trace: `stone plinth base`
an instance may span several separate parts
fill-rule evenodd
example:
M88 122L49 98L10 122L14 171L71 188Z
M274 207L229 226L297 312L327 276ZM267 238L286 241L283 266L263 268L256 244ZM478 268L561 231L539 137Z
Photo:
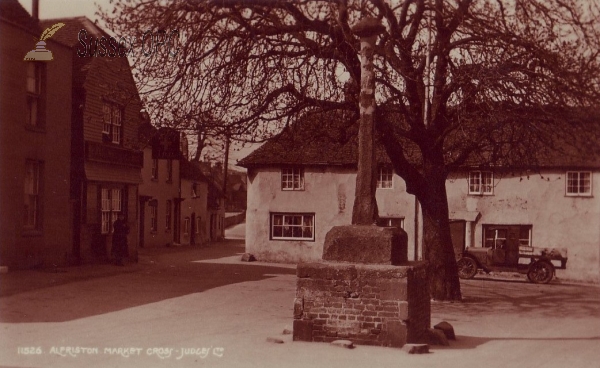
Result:
M299 264L297 268L297 288L294 311L293 339L301 341L330 342L340 339L349 340L356 344L401 347L407 343L421 342L426 338L430 325L430 299L428 290L426 266L426 262L408 262L402 266L384 265L370 265L324 262Z
M408 244L406 232L401 229L389 227L380 227L373 225L352 225L348 226L337 226L332 228L326 235L323 252L323 260L328 261L337 261L368 264L379 264L398 265L407 262Z

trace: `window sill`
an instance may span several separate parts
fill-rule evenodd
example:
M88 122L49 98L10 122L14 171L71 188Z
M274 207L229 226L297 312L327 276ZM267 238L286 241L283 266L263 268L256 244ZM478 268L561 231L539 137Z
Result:
M315 242L315 239L313 238L270 238L271 241L298 241L311 242ZM218 230L220 230L219 228Z
M477 196L481 197L488 196L494 196L494 194L492 193L468 193L469 196Z
M593 195L591 194L566 194L565 197L572 198L593 198Z

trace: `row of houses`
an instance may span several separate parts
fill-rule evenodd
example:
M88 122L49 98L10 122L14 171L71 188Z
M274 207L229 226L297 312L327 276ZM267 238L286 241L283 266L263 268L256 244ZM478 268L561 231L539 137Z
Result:
M557 270L557 277L568 280L591 282L600 282L600 184L600 158L588 152L581 152L569 157L560 154L550 157L538 167L522 168L517 172L501 168L464 167L452 173L446 182L453 244L458 255L465 247L485 247L512 242L522 246L567 248L568 257L567 270ZM344 134L328 124L306 118L284 130L237 164L248 169L248 198L246 218L246 250L259 260L283 262L313 261L321 259L325 235L334 226L350 224L355 190L358 150L356 139L340 139ZM378 155L379 168L376 193L380 226L398 226L406 231L409 241L409 260L422 258L423 222L419 203L414 196L407 193L405 181L392 170L389 159L381 150Z
M200 245L223 238L224 198L220 186L201 172L199 162L189 162L180 148L178 133L165 134L175 146L174 154L164 155L160 149L161 132L153 128L143 108L127 58L121 57L96 57L77 54L78 34L82 29L95 38L108 35L86 17L38 21L36 13L32 16L15 0L3 0L0 4L0 128L0 209L2 217L0 224L0 265L12 268L76 264L82 262L103 262L109 260L113 226L118 214L124 214L130 229L128 239L130 256L136 260L138 248L181 244ZM59 22L66 24L46 42L46 48L53 54L53 61L24 61L25 55L32 49L43 30Z

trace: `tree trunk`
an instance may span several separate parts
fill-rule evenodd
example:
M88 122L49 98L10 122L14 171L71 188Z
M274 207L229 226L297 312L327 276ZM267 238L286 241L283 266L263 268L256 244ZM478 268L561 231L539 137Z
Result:
M443 169L431 171L424 176L429 189L418 199L421 203L423 219L423 256L429 263L428 269L430 293L432 298L438 300L461 300L460 282L458 277L457 266L452 243L449 222L449 214L446 189L445 185L446 177L441 173Z

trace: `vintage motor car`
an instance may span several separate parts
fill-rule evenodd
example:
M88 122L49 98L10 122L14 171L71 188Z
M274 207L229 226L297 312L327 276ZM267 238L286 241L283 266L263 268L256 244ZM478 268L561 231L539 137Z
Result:
M526 275L530 282L544 284L550 282L555 275L555 268L566 269L567 257L567 250L563 248L539 248L528 246L511 246L507 247L506 243L491 247L469 247L462 253L457 262L459 277L463 279L469 279L474 277L480 268L487 273L494 272L518 272ZM552 261L560 261L560 266L553 265Z

